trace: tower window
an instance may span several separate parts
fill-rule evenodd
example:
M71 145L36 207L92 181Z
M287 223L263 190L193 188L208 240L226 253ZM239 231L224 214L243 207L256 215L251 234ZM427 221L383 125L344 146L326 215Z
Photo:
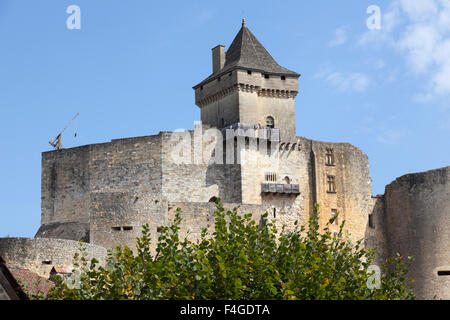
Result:
M275 182L276 180L276 173L271 172L267 172L266 174L265 172L265 181L271 182Z
M200 90L203 90L203 86L202 87L201 85Z
M438 276L450 276L450 270L442 270L444 271L439 271L437 272Z
M218 82L222 81L221 80L221 77L218 77Z
M290 184L291 182L290 178L289 178L287 175L284 179L286 183L286 184Z
M328 188L327 192L330 193L336 193L335 182L335 177L333 176L327 176L327 180Z
M229 72L229 76L232 76L232 72Z
M337 214L337 210L335 209L331 209L331 218L335 218ZM338 225L338 219L336 218L333 223L333 225Z
M133 227L131 226L124 226L123 229L125 231L129 231L133 230Z
M210 198L208 202L212 203L216 203L218 199L218 198L214 196Z
M247 70L248 75L251 75L252 73L252 71L251 70Z
M267 80L268 79L270 78L269 74L265 74L264 76Z
M269 128L273 128L275 127L274 118L270 116L266 118L266 126Z
M285 76L281 76L281 80L286 80L286 77Z
M326 165L333 166L334 166L334 156L333 149L331 148L327 148L326 151Z

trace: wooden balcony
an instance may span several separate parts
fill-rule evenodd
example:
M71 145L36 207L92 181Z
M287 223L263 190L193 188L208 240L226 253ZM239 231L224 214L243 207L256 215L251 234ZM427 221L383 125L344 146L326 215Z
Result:
M296 195L300 194L300 189L298 184L284 184L266 183L262 183L261 186L261 193L264 194L292 194Z

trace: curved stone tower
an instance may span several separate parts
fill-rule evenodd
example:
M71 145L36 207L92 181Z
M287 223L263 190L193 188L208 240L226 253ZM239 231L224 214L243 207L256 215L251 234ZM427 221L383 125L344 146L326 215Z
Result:
M422 173L409 174L399 178L387 186L385 195L386 215L387 248L389 257L399 253L403 256L412 256L416 259L411 267L409 276L415 279L414 290L418 299L450 299L450 166Z

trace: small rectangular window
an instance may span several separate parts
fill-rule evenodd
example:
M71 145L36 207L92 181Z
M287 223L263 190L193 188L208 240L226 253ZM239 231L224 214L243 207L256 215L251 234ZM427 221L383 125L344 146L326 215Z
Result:
M326 151L326 165L333 166L334 166L334 156L333 149L331 148L327 148Z
M438 273L438 276L450 276L450 270L444 270L436 272Z
M281 76L281 80L286 80L286 77L285 76Z
M121 227L112 227L111 229L115 231L121 231Z
M265 181L270 182L275 182L276 180L276 173L271 172L267 172L265 175Z
M42 261L42 264L49 265L53 264L52 263L52 261L50 260L46 260Z
M125 231L129 231L133 230L133 227L131 226L124 226L123 229Z
M270 75L269 77L269 74L265 74L264 77L267 79L269 79Z
M219 83L221 81L221 77L218 77L217 81L218 80Z
M327 176L327 180L328 188L327 192L330 193L336 193L335 182L335 177L333 176Z
M229 72L229 76L232 76L232 72Z
M248 75L251 75L252 73L252 71L251 70L247 70Z

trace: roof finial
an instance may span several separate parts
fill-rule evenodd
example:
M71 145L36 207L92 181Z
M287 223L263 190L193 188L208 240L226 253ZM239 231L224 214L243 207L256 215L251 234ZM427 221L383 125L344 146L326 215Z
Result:
M242 20L242 27L246 27L246 22L244 17Z

